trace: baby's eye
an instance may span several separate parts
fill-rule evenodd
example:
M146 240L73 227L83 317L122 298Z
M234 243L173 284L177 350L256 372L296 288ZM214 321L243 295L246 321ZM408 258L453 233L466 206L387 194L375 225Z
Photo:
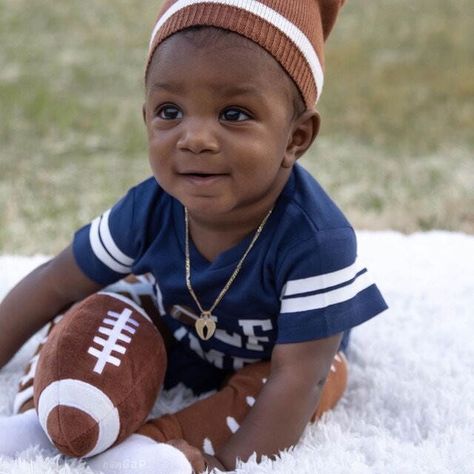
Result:
M236 122L248 120L251 118L248 114L240 109L236 108L228 108L221 113L221 119L228 121L232 121Z
M174 120L182 118L182 112L176 106L170 105L165 105L159 109L157 114L159 118L166 120Z

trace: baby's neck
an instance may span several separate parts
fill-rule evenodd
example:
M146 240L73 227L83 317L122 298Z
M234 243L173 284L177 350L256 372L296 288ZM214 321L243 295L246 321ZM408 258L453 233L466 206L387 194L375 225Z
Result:
M210 262L213 262L219 255L240 243L245 238L249 235L254 233L268 211L261 217L257 220L245 222L238 220L236 225L218 226L209 226L204 223L194 219L190 215L189 224L189 228L190 236L194 245L203 257Z
M245 236L244 235L240 238L229 235L217 235L213 233L197 238L193 236L192 238L195 246L203 257L210 262L212 262L221 254L238 244Z

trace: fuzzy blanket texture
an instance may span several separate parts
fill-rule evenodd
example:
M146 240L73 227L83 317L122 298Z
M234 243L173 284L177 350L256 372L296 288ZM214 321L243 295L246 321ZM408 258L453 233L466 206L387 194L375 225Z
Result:
M390 306L389 310L353 331L349 356L350 378L347 392L338 406L318 423L307 428L302 439L296 447L283 453L275 462L268 459L257 465L253 458L236 470L238 474L291 473L315 474L416 473L474 473L474 372L472 366L474 353L474 236L439 231L409 235L387 232L359 232L359 255L364 260ZM93 472L79 461L30 449L17 459L0 458L0 473L66 473L82 474ZM31 339L10 363L0 371L0 416L10 415L16 387L24 366L34 351L39 335ZM23 275L45 259L41 257L2 256L0 260L0 298ZM176 410L192 401L190 393L182 386L162 395L154 410L155 414Z

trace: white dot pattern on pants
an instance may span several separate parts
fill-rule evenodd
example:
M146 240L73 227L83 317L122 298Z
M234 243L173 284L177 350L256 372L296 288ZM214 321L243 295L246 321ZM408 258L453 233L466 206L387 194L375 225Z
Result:
M232 417L227 417L226 419L227 425L232 433L235 433L240 427L240 426L236 420Z
M204 453L212 456L216 454L215 453L211 440L209 438L205 438L203 444L203 449Z

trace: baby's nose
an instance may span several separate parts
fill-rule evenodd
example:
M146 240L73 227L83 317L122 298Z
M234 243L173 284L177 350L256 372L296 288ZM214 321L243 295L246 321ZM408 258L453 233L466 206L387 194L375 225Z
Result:
M219 144L215 128L215 125L206 120L188 119L186 124L184 124L182 133L178 141L177 145L180 150L189 151L196 154L205 152L216 153L219 149Z

